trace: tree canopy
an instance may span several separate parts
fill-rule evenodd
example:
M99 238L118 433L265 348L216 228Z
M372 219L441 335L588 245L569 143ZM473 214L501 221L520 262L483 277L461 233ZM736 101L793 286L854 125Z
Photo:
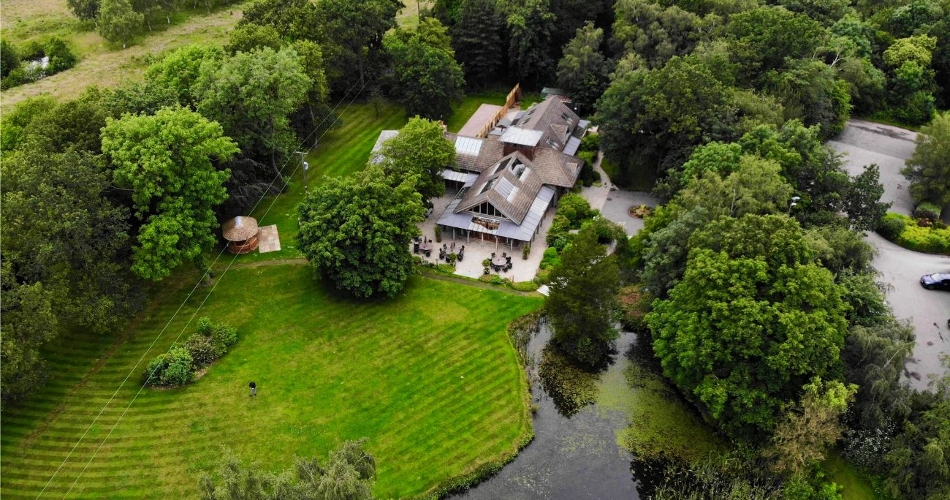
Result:
M412 118L400 131L398 135L386 141L377 155L381 166L388 176L397 179L402 179L412 177L416 177L416 188L424 200L442 196L445 190L445 182L442 176L443 169L455 167L456 152L452 144L443 138L443 127L437 122L417 117Z
M455 59L450 38L445 27L435 18L427 18L422 20L415 30L398 29L388 34L384 40L384 45L393 62L394 93L396 98L406 109L408 115L418 115L431 119L447 119L452 113L452 103L461 99L465 83L462 69Z
M823 377L837 369L846 327L841 292L831 273L812 262L812 253L798 224L784 216L747 215L739 219L721 218L693 234L684 277L671 289L668 299L657 300L647 320L654 335L654 351L661 361L664 372L728 433L741 436L761 435L774 429L785 403L798 399L802 385L814 376Z
M219 122L227 135L235 140L244 155L271 165L279 175L278 164L296 149L296 138L290 126L288 116L304 102L313 82L307 76L296 51L289 47L276 51L266 46L248 53L241 52L221 62L206 59L201 65L198 78L194 85L194 93L198 98L197 111L209 119Z
M911 158L907 160L906 165L901 173L911 181L910 192L916 201L929 201L942 206L950 201L950 112L944 112L937 115L930 124L921 128L916 140L917 146Z
M381 167L369 166L366 170L342 179L331 178L310 192L298 208L300 228L297 238L298 246L310 262L317 274L329 279L340 289L362 298L380 294L392 297L401 291L411 272L412 258L409 248L412 238L419 234L417 224L425 218L421 196L416 190L414 176L401 179L393 179L386 176Z
M617 298L620 286L618 269L614 258L607 256L605 247L598 242L597 232L590 228L581 230L560 256L560 264L553 269L549 276L550 293L545 303L545 310L553 328L552 343L579 364L588 368L596 368L604 365L613 348L613 342L619 335L613 326L614 316L619 306Z
M212 209L228 197L223 185L230 175L229 171L216 169L212 161L224 162L238 151L237 145L225 135L221 126L192 111L180 107L163 109L151 116L124 115L120 120L109 119L102 133L102 150L112 161L115 185L131 190L135 217L141 222L133 249L132 271L145 279L160 280L166 277L183 261L198 258L203 250L215 242L214 229L218 225Z
M26 395L45 379L39 348L72 325L79 325L97 332L105 331L128 313L135 294L130 292L127 265L123 257L128 248L128 214L124 207L114 205L103 195L110 187L110 178L91 154L78 152L56 153L35 149L4 153L2 168L2 210L0 218L4 231L2 258L3 322L1 398L5 403Z
M230 451L225 453L220 472L221 484L217 484L210 475L204 475L199 483L202 500L371 500L373 483L376 477L376 461L365 449L365 438L357 441L347 441L328 453L327 459L296 457L293 469L275 473L264 471L258 462L245 463Z

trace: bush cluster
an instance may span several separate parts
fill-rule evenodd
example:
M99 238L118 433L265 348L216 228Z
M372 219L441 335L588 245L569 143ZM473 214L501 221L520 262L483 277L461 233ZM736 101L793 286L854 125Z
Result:
M918 252L950 255L950 230L945 224L927 219L921 219L917 221L905 215L893 213L887 213L878 231L883 237L905 248Z
M235 328L222 324L214 324L207 316L198 320L197 331L193 334L181 345L173 345L169 351L158 356L150 362L143 375L144 384L151 386L180 386L192 382L195 372L209 365L226 354L228 348L237 341L237 334Z
M0 83L0 88L5 90L16 86L35 81L71 68L77 63L78 59L63 39L51 37L41 41L32 41L19 51L5 41L3 43L3 62L11 66L3 70L4 75ZM47 65L43 67L38 64L44 57L48 57Z
M939 220L942 209L934 203L923 201L915 209L913 214L916 219L929 219L933 221Z

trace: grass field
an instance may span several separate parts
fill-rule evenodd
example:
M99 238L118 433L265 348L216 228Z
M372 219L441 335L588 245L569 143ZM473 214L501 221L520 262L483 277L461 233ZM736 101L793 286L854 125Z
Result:
M888 497L876 493L869 478L857 468L849 464L835 452L831 451L828 455L822 465L829 475L829 479L843 487L843 496L844 500L884 500Z
M154 16L153 31L147 32L128 48L112 47L96 32L93 23L82 23L70 13L65 0L7 0L2 3L2 36L16 45L47 36L59 36L68 42L80 58L76 66L68 70L34 82L4 91L2 105L4 112L24 99L42 94L49 94L60 99L77 97L89 86L111 87L130 81L141 80L143 71L152 58L176 48L196 43L208 43L222 45L227 41L228 33L240 18L244 3L238 3L206 14L204 10L183 8L171 17L172 25L167 25L163 16Z
M541 300L418 277L411 279L404 294L391 301L362 303L341 299L314 281L307 265L234 268L221 278L200 313L236 326L241 339L201 380L180 390L144 390L119 420L137 390L142 365L134 365L147 352L146 361L169 346L210 290L204 289L192 297L152 349L148 348L186 293L174 289L109 353L105 339L78 334L50 347L56 376L25 409L4 409L2 442L3 498L35 498L60 464L64 464L42 496L61 498L76 480L71 498L193 498L197 493L197 480L203 471L216 470L223 445L273 471L291 466L293 455L322 456L342 440L369 437L368 448L379 463L376 494L382 498L418 495L499 455L512 452L531 427L523 399L527 384L504 329L507 321L539 307ZM71 456L70 450L102 407L103 415ZM249 379L258 382L258 396L251 400L246 393ZM109 405L109 398L131 370L132 376Z
M381 130L388 129L400 129L407 121L403 108L387 101L380 106L378 116L374 105L355 101L347 107L348 101L343 101L337 112L338 118L337 125L321 138L316 149L309 151L307 157L310 167L308 171L308 186L313 187L318 186L322 178L344 176L364 168ZM280 195L265 198L252 214L261 226L276 224L281 239L281 251L264 254L253 253L237 257L237 262L246 262L303 257L295 246L294 239L299 229L297 221L296 208L303 198L305 193L303 178L298 159L294 157L284 170L288 177L292 172L290 188Z

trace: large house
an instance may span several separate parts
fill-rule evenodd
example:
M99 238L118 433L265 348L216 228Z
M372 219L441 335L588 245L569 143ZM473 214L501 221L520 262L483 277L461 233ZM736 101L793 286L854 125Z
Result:
M443 232L466 237L497 240L513 246L522 242L530 242L538 232L541 221L560 196L575 185L584 162L574 155L589 123L581 119L555 95L522 111L514 111L499 119L484 137L472 137L464 135L468 125L458 134L446 134L446 138L454 143L457 155L457 170L446 170L444 176L447 182L460 188L456 197L447 207L437 221ZM476 112L473 121L480 115Z
M446 169L443 174L448 186L457 189L457 194L436 221L444 234L459 237L495 241L512 246L531 241L538 232L542 219L563 193L574 187L584 163L575 155L589 122L582 120L557 96L551 96L523 111L508 109L513 101L509 95L509 102L505 107L483 105L458 134L445 133L445 138L454 144L457 155L456 169ZM394 131L383 131L375 149L393 135Z

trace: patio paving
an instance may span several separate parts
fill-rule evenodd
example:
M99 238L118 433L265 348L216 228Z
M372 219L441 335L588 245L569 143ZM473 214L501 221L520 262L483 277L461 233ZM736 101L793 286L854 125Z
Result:
M280 242L276 224L267 226L260 227L259 236L259 244L258 249L259 253L267 253L281 250Z
M473 278L482 277L483 271L482 260L491 257L492 252L500 253L506 252L512 256L512 269L506 272L496 273L515 282L530 281L535 277L546 246L545 242L547 232L553 218L554 210L550 209L540 224L540 231L535 237L528 260L522 259L522 245L511 246L500 243L482 241L475 232L467 241L464 235L458 233L454 239L451 231L442 232L442 243L437 243L430 257L419 254L423 259L433 263L446 263L438 259L438 250L444 243L450 248L454 241L456 254L464 244L465 248L463 261L456 263L456 274ZM446 196L432 200L434 207L432 214L419 226L424 237L435 241L434 227L445 208L455 197L456 191L447 191Z

